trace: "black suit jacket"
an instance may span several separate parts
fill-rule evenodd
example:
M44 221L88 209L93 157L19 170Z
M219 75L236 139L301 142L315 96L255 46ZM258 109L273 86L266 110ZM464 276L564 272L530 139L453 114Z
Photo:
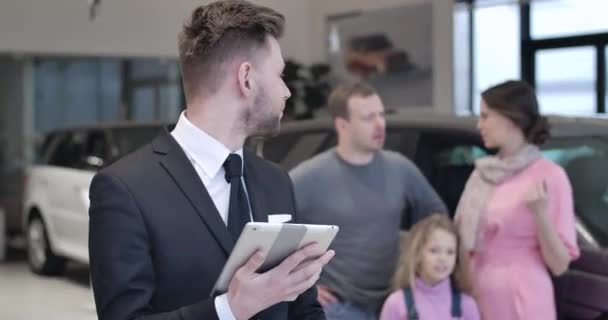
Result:
M232 238L197 173L181 148L166 129L153 142L101 171L93 179L90 190L90 230L89 239L90 271L99 320L156 319L204 320L217 319L214 301L210 293L234 245ZM255 221L267 221L267 214L292 213L295 219L295 205L293 187L287 174L277 166L259 158L250 152L244 150L245 179ZM325 319L322 309L316 299L314 287L298 297L294 302L278 304L258 314L257 319Z

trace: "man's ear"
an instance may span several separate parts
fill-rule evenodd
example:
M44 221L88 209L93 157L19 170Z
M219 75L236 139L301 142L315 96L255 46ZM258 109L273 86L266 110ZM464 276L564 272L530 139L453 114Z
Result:
M347 120L341 117L335 117L334 121L334 125L336 129L336 130L340 130L340 131L344 129L347 123Z
M237 73L238 73L237 78L237 82L240 93L244 96L247 97L251 95L254 89L255 85L255 78L253 74L253 68L251 62L244 62L239 65Z

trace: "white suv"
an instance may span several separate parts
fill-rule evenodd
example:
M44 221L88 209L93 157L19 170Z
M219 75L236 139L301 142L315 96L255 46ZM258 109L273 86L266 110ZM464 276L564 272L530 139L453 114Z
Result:
M68 259L88 264L88 229L89 187L94 174L101 168L150 141L161 131L162 124L132 124L127 125L102 126L59 130L48 134L41 149L41 158L38 164L30 166L27 170L27 182L25 187L23 225L26 233L28 246L28 262L33 272L45 275L61 274Z

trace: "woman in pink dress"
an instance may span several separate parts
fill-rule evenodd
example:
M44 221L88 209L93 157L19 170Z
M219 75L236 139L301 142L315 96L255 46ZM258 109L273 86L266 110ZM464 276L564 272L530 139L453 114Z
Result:
M488 89L482 93L480 116L478 125L485 147L498 150L498 154L477 160L475 164L475 170L468 181L456 212L456 221L465 246L471 254L475 287L482 318L495 320L536 319L549 320L556 319L556 310L550 273L560 275L567 270L570 262L578 257L579 251L576 241L575 223L571 185L563 169L543 156L537 146L543 143L549 136L548 120L540 115L535 93L529 85L521 81L509 81Z

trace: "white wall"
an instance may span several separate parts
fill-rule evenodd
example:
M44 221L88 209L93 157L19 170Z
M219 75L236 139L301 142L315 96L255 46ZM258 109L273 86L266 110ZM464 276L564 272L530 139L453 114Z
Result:
M0 0L0 52L127 56L148 56L173 57L177 56L176 37L184 20L197 5L209 2L208 0L102 0L97 20L88 22L88 0ZM437 110L452 111L452 26L453 7L452 0L258 0L254 2L275 8L286 16L287 26L282 42L284 56L304 63L321 62L326 60L325 20L327 16L357 10L378 9L432 1L433 6L434 90L433 104Z
M326 18L330 15L342 14L358 10L370 10L402 6L410 4L433 3L433 39L429 39L432 43L433 52L434 86L433 107L440 112L453 112L453 58L452 40L453 36L453 1L449 0L377 0L373 1L365 0L309 0L310 4L310 49L312 61L326 61L326 48L327 42L325 36Z
M9 51L41 53L73 54L155 56L175 56L176 38L181 19L185 17L195 1L131 0L102 0L98 18L92 22L88 22L88 0L54 0L50 1L28 0L3 0L0 7L0 51Z
M185 19L195 7L211 1L204 0L101 0L97 18L91 23L88 19L88 0L0 0L0 52L126 56L146 56L175 57L177 53L177 35ZM288 23L283 42L285 55L305 62L309 61L308 2L299 0L258 0L254 2L275 8L286 16Z

